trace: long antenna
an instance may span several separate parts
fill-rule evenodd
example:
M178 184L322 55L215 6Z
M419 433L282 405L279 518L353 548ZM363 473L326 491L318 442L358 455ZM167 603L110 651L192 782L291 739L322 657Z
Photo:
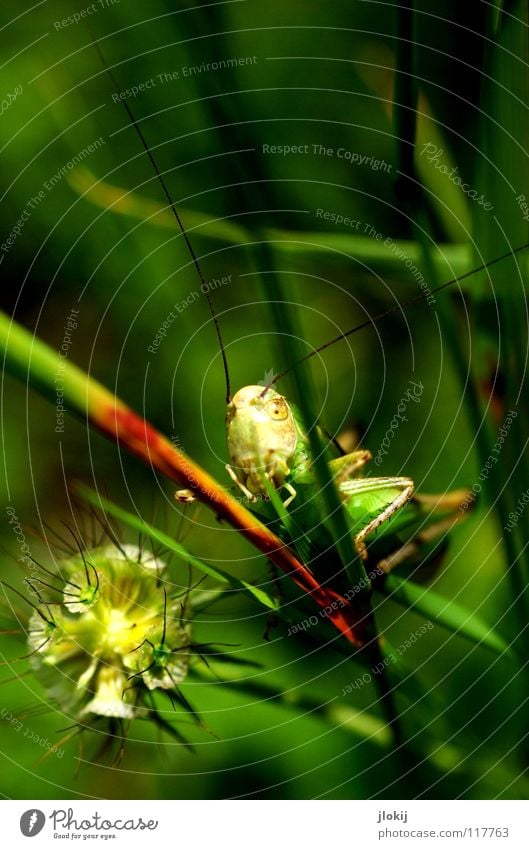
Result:
M432 289L415 296L386 310L354 327L341 333L332 339L316 348L292 364L286 369L274 375L270 382L263 389L263 395L276 383L292 371L292 369L340 341L365 328L373 325L390 315L403 310L414 304L426 299L448 287L492 266L528 248L529 241L494 259L475 268Z
M176 206L171 196L151 150L136 119L127 101L119 99L127 114L131 124L136 132L150 161L161 186L170 208L176 220L190 254L201 284L201 291L206 297L208 305L214 324L221 353L225 377L226 393L226 405L231 401L231 392L228 365L219 322L210 293L197 257ZM116 77L106 61L101 49L92 32L90 32L92 42L103 66L118 94L120 90Z

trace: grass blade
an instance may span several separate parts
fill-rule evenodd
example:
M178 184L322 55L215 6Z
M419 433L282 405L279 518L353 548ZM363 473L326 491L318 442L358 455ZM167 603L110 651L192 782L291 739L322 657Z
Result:
M462 606L434 592L395 575L389 575L386 580L382 592L391 599L398 602L408 609L412 609L437 623L452 632L478 645L483 645L498 654L511 653L511 647L502 636L475 614Z
M276 602L264 591L248 582L235 577L207 563L193 555L166 533L162 531L109 500L98 495L94 490L79 484L76 489L84 499L94 506L113 516L124 524L146 536L154 542L159 543L178 557L219 582L230 587L236 591L242 591L250 595L267 609L275 610L277 606Z

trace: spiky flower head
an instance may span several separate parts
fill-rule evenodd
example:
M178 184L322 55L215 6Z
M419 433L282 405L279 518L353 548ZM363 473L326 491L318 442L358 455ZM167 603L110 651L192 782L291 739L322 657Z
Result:
M30 619L29 640L34 670L60 709L82 722L99 717L130 719L142 716L158 717L152 698L153 691L160 690L186 705L179 689L187 674L192 654L189 594L173 587L168 578L166 565L149 554L142 554L137 547L106 545L60 561L59 571L63 584L60 589L54 588L63 597L58 600L38 589L40 602Z

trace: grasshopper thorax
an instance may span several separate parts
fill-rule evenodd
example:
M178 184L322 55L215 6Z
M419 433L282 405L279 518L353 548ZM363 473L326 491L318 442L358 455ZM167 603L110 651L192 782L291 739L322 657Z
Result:
M272 389L257 385L250 385L242 388L236 393L227 407L226 418L226 428L228 449L233 468L238 480L254 495L267 495L267 479L277 488L281 487L291 470L291 461L297 446L298 432L292 410L284 397Z

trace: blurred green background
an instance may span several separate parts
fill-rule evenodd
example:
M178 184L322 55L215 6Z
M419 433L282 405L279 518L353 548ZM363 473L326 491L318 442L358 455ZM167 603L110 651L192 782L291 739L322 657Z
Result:
M21 233L2 255L2 308L57 350L72 309L80 310L67 355L151 421L218 479L225 482L224 377L213 323L181 235L158 209L166 204L153 170L90 40L97 39L122 91L144 84L144 91L127 98L179 208L207 280L229 279L211 288L227 351L233 389L285 368L267 295L267 276L275 266L296 315L307 352L361 321L421 292L414 269L428 277L428 262L441 283L528 240L520 194L527 193L527 11L524 3L415 3L414 40L396 53L397 12L393 3L241 2L180 6L156 0L149 5L97 2L78 24L67 18L90 7L57 1L20 14L18 5L6 3L0 96L21 92L2 112L2 244L29 208ZM402 696L403 723L408 735L438 753L408 775L402 758L389 750L376 690L370 685L343 697L341 691L363 671L333 646L312 653L280 624L264 642L265 616L251 601L231 597L212 608L196 628L199 639L238 643L244 656L262 665L247 681L291 692L291 706L221 686L189 681L185 694L201 709L212 735L191 731L198 752L190 754L137 725L120 767L91 762L88 743L78 775L75 745L35 766L40 753L6 718L0 724L3 795L16 798L217 798L242 795L259 798L525 797L528 682L520 662L493 655L436 625L407 656L418 697ZM411 379L425 386L420 404L409 405L381 472L410 475L423 492L441 492L475 483L508 408L520 413L475 512L455 529L434 589L482 617L509 641L523 640L523 599L514 600L525 581L525 515L505 549L502 521L527 487L525 261L518 257L437 296L435 305L417 304L342 342L310 362L317 395L311 404L332 434L350 428L375 454ZM268 579L267 563L205 509L176 508L170 484L68 415L58 433L55 408L7 374L3 377L2 574L20 588L23 575L14 565L21 552L4 508L13 507L34 556L51 566L54 556L36 534L78 515L69 487L76 479L94 486L116 501L179 536L193 553L247 579ZM411 143L395 132L394 81L410 53L419 94L415 176L423 187L420 207L395 184ZM15 716L46 699L25 661L5 665L0 704ZM375 595L376 622L395 646L403 642L425 619ZM70 723L58 713L37 711L24 724L51 741ZM21 637L4 635L6 659L25 654ZM310 700L334 703L334 718L310 714ZM175 316L154 354L149 348L172 311ZM466 194L434 162L456 171L468 188ZM265 146L300 146L303 153L266 152ZM238 66L207 70L207 64L242 59ZM317 210L349 218L353 224L337 224ZM348 727L341 706L360 713ZM470 189L490 203L490 210L468 196ZM423 146L442 152L430 163ZM272 248L264 256L257 247L264 239ZM292 398L289 378L279 387Z

